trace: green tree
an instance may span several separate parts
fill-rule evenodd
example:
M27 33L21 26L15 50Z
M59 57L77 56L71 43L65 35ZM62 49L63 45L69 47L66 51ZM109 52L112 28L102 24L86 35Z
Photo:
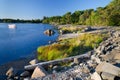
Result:
M63 20L64 18L63 22L64 20L66 24L70 24L72 21L71 12L67 12L64 16L63 14Z
M83 14L83 11L76 11L71 15L72 17L72 22L73 24L77 24L79 21L79 16Z

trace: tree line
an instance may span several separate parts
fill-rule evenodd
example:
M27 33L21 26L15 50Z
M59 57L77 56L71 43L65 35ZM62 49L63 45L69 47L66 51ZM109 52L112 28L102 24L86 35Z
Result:
M9 19L5 18L7 19L0 19L0 23L39 23L43 22L39 19L27 20L20 19L22 20L18 19Z
M56 16L48 17L44 16L42 22L42 23L57 24L77 24L84 25L99 26L120 26L120 0L112 0L107 6L103 7L98 7L95 11L94 9L90 9L79 11L81 10L77 11L73 12L75 13L68 12L62 16Z

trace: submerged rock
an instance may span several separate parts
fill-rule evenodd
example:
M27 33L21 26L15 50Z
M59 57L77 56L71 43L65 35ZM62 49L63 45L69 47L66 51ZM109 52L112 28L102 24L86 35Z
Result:
M6 72L6 76L8 76L8 78L14 77L17 73L17 71L12 67Z

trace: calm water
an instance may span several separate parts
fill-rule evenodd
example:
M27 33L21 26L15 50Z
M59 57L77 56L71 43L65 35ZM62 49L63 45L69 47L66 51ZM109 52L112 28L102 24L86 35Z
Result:
M8 24L1 23L0 26L0 64L1 64L11 61L24 57L29 55L34 51L36 50L38 46L44 45L48 44L48 41L51 40L56 40L58 36L58 34L56 30L55 31L56 33L52 36L48 36L43 33L46 29L53 29L53 26L45 24L16 24L17 28L15 29L8 29Z

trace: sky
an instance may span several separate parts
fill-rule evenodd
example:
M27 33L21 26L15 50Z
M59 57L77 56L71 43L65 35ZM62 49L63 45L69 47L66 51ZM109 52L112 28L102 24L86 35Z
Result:
M98 7L104 7L112 1L113 0L0 0L0 18L6 18L19 19L17 18L22 19L42 19L44 15L45 16L56 16L60 15L60 16L66 13L67 12L73 12L77 10L79 10L92 9L90 8L95 9Z

